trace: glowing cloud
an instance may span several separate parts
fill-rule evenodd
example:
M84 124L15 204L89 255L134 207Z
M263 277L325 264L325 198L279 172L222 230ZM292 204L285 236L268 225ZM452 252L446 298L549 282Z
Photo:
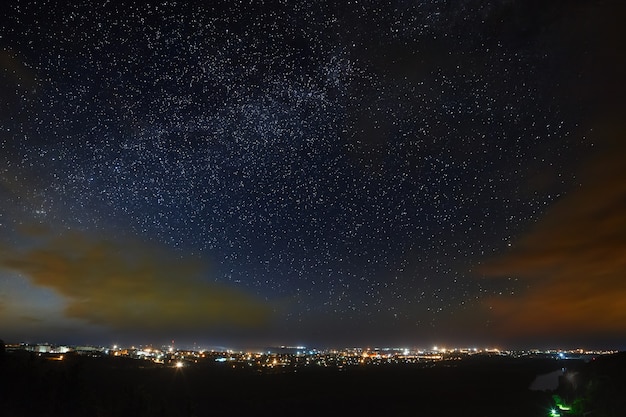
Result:
M204 282L202 277L206 270L205 265L197 259L182 258L179 254L138 242L116 242L98 239L79 233L70 233L59 236L39 238L36 243L23 250L5 248L4 253L0 258L0 266L14 270L28 277L34 285L52 290L63 297L66 303L63 310L66 317L121 330L145 329L149 330L200 329L213 325L253 326L264 322L269 314L269 307L243 292Z
M527 291L520 296L491 298L487 302L495 313L503 330L513 334L575 334L579 333L616 334L626 331L626 229L626 169L623 163L624 146L618 143L610 145L608 151L600 155L585 173L587 181L580 188L551 207L542 220L522 239L511 253L487 263L482 271L489 276L502 277L516 276L526 279L529 284ZM621 137L613 130L612 136Z

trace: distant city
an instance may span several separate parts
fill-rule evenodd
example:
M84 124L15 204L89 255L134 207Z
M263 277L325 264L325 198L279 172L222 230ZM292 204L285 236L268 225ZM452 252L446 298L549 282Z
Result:
M333 368L339 370L360 366L375 366L407 364L430 364L440 361L463 360L477 355L484 356L499 356L515 358L537 358L572 359L590 361L601 355L615 354L617 350L552 349L504 350L496 348L439 347L435 346L427 349L394 347L355 347L336 349L318 349L301 346L281 346L245 351L229 349L181 349L172 344L156 347L147 345L131 346L75 346L44 343L38 344L22 343L6 344L6 351L25 351L51 361L62 361L69 355L81 355L95 357L111 357L128 358L159 366L179 368L207 365L223 366L238 369L253 369L261 372L294 371L303 368Z
M427 415L474 415L493 416L506 415L525 417L582 417L592 415L613 417L623 395L623 375L626 368L626 352L569 348L508 350L494 347L349 347L333 349L320 349L303 346L278 346L247 350L220 348L188 348L172 343L161 345L99 346L44 343L0 343L0 372L9 383L4 399L0 397L0 409L7 415L39 416L126 415L150 415L192 416L213 414L236 415L412 415L417 408Z

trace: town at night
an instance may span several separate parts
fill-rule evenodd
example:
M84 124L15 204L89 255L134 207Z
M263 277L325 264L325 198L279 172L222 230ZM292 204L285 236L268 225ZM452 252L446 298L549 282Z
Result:
M0 416L181 416L224 415L623 416L626 388L620 378L626 349L626 60L621 39L626 39L626 4L618 0L428 0L126 1L74 2L7 0L0 5L0 362Z

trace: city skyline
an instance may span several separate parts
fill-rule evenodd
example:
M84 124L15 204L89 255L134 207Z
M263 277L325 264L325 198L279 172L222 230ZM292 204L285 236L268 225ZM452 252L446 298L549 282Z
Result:
M16 1L1 7L0 37L0 338L6 341L41 341L104 344L167 340L219 346L436 346L576 347L626 350L626 190L624 100L625 58L620 54L625 6L618 2L463 1L451 3L433 0L421 2L282 2L268 6L259 2L151 2L137 6L114 1L98 5L86 2L60 6Z

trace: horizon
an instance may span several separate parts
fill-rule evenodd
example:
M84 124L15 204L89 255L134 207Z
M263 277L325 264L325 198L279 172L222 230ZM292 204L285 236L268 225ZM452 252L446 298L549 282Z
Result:
M327 345L311 344L303 345L267 344L231 345L223 344L174 342L119 343L121 342L95 343L88 342L68 343L61 341L32 340L26 341L6 340L0 339L8 346L64 346L72 348L83 346L113 349L136 349L149 348L159 350L165 348L188 351L243 352L261 352L267 349L294 349L310 351L326 351L350 349L365 350L405 350L431 352L450 353L468 350L475 353L530 352L574 352L585 353L594 352L613 353L626 352L626 348L617 346L547 345L509 346L498 344L451 344L441 343L429 344L425 343L405 344L365 344Z

